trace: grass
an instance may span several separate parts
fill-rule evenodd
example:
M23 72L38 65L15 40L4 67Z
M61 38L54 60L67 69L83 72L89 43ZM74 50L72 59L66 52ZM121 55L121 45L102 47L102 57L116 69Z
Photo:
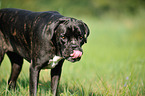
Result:
M145 29L144 24L145 26L144 18L145 14L143 13L136 16L125 17L121 18L108 18L106 17L98 19L94 18L79 18L84 20L89 26L91 34L88 39L88 43L84 45L83 50L84 48L84 54L81 61L73 64L67 61L64 63L62 75L60 84L59 88L59 92L61 96L123 96L144 96L145 94L145 50ZM0 96L29 96L29 64L25 61L23 68L18 80L17 84L17 88L16 92L9 91L7 87L7 83L10 73L11 65L6 55L5 58L0 68ZM40 75L40 79L38 92L38 96L50 95L50 70L43 70Z

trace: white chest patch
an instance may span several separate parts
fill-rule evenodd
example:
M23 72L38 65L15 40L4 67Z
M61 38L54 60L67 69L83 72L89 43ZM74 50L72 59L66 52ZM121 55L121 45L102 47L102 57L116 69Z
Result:
M55 67L62 58L63 60L63 57L57 56L56 55L52 58L54 59L50 59L47 66L42 69L51 69Z

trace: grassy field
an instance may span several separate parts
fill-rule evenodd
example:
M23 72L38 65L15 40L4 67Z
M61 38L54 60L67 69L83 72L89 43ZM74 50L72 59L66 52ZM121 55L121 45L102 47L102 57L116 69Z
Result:
M75 63L71 63L67 61L64 63L62 75L59 88L59 92L61 96L145 96L145 24L144 20L145 14L141 13L136 16L127 16L119 18L115 17L106 17L98 19L94 18L84 18L78 17L86 22L89 26L90 30L90 35L88 39L88 43L83 46L84 54L80 62ZM7 83L10 73L11 65L6 55L5 58L0 68L0 96L29 96L29 64L25 61L23 68L18 80L17 84L17 88L16 92L10 91L8 89ZM38 92L38 96L43 96L50 95L50 70L42 70L40 76L39 87Z

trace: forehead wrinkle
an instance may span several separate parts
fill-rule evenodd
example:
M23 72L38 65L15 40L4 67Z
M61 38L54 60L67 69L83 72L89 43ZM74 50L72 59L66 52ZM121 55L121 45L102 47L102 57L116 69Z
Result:
M67 30L66 27L66 25L62 24L60 24L58 30L57 30L61 35L65 35Z
M73 24L72 26L72 30L74 33L74 29L75 31Z
M71 35L76 34L81 34L81 30L79 26L79 22L74 19L71 19L67 20L64 22L63 23L64 26L63 27L65 26L66 28L65 29L65 34L66 32L66 31L70 33L67 34L73 34ZM78 33L78 31L79 31L79 32Z
M76 26L77 31L81 32L81 30L79 26Z
M73 30L74 36L76 34L77 35L81 35L81 30L79 26L73 26L74 28L74 32Z

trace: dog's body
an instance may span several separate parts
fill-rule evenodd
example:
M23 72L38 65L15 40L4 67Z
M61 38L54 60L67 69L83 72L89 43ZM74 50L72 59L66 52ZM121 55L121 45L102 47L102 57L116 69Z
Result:
M44 12L33 12L24 10L8 8L9 9L1 9L0 12L0 65L2 61L5 53L7 54L10 59L12 66L12 70L10 78L8 82L10 88L14 89L16 85L16 81L19 74L21 70L23 62L23 58L24 59L31 63L30 66L30 95L35 96L37 91L37 87L39 78L39 74L40 70L44 68L48 68L51 69L51 89L53 94L56 95L59 81L61 73L61 68L63 63L65 59L70 61L73 62L80 60L81 57L83 52L81 47L86 41L89 34L89 30L86 24L81 21L77 20L73 18L65 17L61 15L57 12L52 11Z

